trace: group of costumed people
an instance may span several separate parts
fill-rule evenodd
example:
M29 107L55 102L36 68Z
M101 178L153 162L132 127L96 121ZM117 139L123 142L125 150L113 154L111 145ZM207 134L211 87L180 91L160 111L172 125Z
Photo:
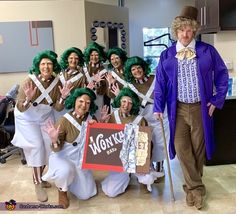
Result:
M126 52L118 47L112 48L105 52L104 47L94 42L90 42L83 52L78 48L72 47L64 51L59 61L55 52L48 50L39 53L34 57L32 67L27 78L20 88L15 108L15 133L12 143L17 146L23 148L28 166L33 168L33 181L37 198L41 202L47 201L48 197L45 188L51 187L50 181L54 182L58 189L59 203L64 209L69 207L68 190L81 200L88 199L97 194L97 187L91 170L81 169L81 160L84 144L83 140L87 123L94 123L101 122L123 124L133 124L152 127L152 144L150 172L146 174L135 174L139 182L147 185L148 190L151 191L151 185L159 178L164 176L163 162L165 158L164 147L162 139L160 122L153 117L153 105L154 77L151 73L148 63L141 58L136 56L128 58ZM114 197L124 192L129 184L130 176L128 172L109 172L108 176L101 183L103 192L110 197ZM169 134L167 117L165 113L163 120L167 139ZM43 173L45 166L49 166L47 172Z
M211 159L215 147L213 129L213 113L216 108L221 109L224 103L228 85L228 71L222 59L216 49L211 45L195 40L199 25L197 18L198 11L195 7L187 6L183 10L180 16L175 17L171 27L177 42L161 53L160 59L155 76L150 74L149 65L139 56L127 57L126 52L119 48L111 48L105 54L104 47L94 42L88 44L84 51L74 47L68 49L63 53L59 62L57 60L57 54L52 51L44 51L37 54L33 60L33 65L27 78L20 88L15 108L15 133L12 143L17 146L23 148L28 165L33 168L33 180L38 201L44 202L48 200L47 193L44 188L52 187L49 181L53 181L58 189L59 205L66 209L69 205L68 191L83 200L91 198L97 194L97 188L91 170L81 169L81 161L84 145L83 141L87 124L100 122L146 126L150 126L152 130L152 149L150 169L149 173L143 174L134 173L140 183L146 184L149 191L155 179L164 175L163 162L165 158L164 147L162 140L162 130L160 122L163 122L167 141L169 137L169 152L171 160L177 155L182 169L184 181L183 189L186 194L186 204L201 210L204 206L204 199L206 195L206 188L202 180L205 157ZM128 171L120 172L111 171L101 183L103 192L110 197L114 197L124 192L129 184L130 178ZM43 175L44 167L48 165L48 171ZM105 64L107 59L110 65Z

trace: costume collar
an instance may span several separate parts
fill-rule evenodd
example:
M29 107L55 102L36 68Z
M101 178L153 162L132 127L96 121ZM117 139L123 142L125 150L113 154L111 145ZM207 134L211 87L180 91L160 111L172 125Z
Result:
M136 83L143 84L148 81L149 77L150 76L144 76L144 78L139 80L137 79L135 79Z
M195 51L196 40L194 39L189 43L190 44L186 47L181 43L180 44L179 40L177 41L176 46L176 52L178 52L183 49L186 48L189 48Z
M74 116L78 119L83 119L85 115L81 115L77 114L74 110L72 113L73 117Z
M68 75L74 75L78 73L80 72L77 70L72 69L68 68L67 67L66 71Z
M120 115L122 118L126 118L130 116L132 115L129 113L127 114L123 113L119 110Z
M90 64L89 62L90 66L94 68L94 67L97 68L98 68L102 65L100 64L102 63L98 62L94 64L90 62Z
M123 74L123 68L119 69L115 69L115 72L119 74Z
M41 81L46 82L52 82L50 81L54 78L52 77L46 80L44 77L43 78L41 74L39 74L38 77Z

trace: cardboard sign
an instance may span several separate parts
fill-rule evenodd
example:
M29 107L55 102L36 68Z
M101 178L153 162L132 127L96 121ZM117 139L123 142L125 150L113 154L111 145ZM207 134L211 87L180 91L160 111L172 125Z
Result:
M112 171L123 172L123 166L121 161L119 157L121 149L122 149L122 144L124 140L124 132L125 124L101 123L96 123L94 124L89 124L87 128L85 148L84 149L84 154L82 168L87 169L103 170ZM146 160L144 165L136 166L136 172L143 173L148 173L150 164L151 138L151 129L148 127L139 127L140 131L147 133L148 139ZM139 141L137 147L142 150L142 145L139 145Z
M138 160L137 153L142 153L147 152L146 156L145 155L146 160L144 165L141 164L139 165L138 166L136 162L136 173L148 173L150 169L151 150L151 145L152 131L151 127L146 126L146 127L139 126L139 132L143 132L147 134L148 140L148 142L146 146L145 147L147 146L147 148L144 148L143 144L144 143L139 140L141 139L139 139L137 147L138 151L136 149L136 157ZM147 149L147 151L145 150Z

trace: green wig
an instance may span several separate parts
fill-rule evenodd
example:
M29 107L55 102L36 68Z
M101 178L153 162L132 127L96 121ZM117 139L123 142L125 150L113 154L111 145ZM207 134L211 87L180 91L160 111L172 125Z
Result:
M73 53L77 54L77 55L79 58L79 66L83 66L84 64L84 56L82 52L79 48L73 47L70 48L64 51L62 55L61 56L60 62L59 62L61 67L63 68L61 69L67 69L69 65L68 62L68 58L71 53Z
M34 74L39 75L40 73L39 67L40 63L43 58L47 58L51 60L53 64L53 69L54 73L58 74L60 72L61 68L57 60L57 54L54 52L50 50L47 50L40 52L35 56L33 60L33 64L30 70L29 71L30 74Z
M131 83L134 82L135 78L133 76L131 70L132 66L136 65L140 65L143 69L145 77L149 75L151 71L150 66L146 61L141 58L137 56L135 56L133 57L128 58L125 64L124 74L124 78L126 81Z
M86 48L85 48L84 52L85 62L88 64L90 60L90 54L93 52L91 51L95 51L98 52L99 56L99 61L104 62L106 61L106 55L104 49L104 47L95 42L90 42Z
M137 94L135 93L129 88L124 87L124 89L123 87L117 97L116 96L112 104L112 106L115 108L119 108L121 104L120 101L123 96L127 96L131 98L132 100L133 105L131 110L130 113L132 115L138 115L140 110L140 106L141 106L139 98Z
M66 98L65 105L66 109L73 109L75 106L76 99L81 96L85 94L89 96L91 100L91 102L89 112L92 117L98 108L94 101L96 100L96 96L94 92L91 89L87 88L76 88L67 99Z
M107 59L109 60L110 64L109 63L108 67L111 68L113 67L111 63L111 59L110 59L112 54L118 55L120 58L122 63L125 64L125 63L127 59L127 53L125 51L118 47L114 47L114 48L109 49L107 53Z

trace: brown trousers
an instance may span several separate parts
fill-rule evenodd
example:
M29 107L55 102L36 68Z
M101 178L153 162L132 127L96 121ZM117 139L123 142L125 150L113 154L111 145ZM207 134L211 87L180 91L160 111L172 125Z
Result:
M187 104L178 102L177 109L176 127L175 134L175 143L174 141L177 156L180 162L184 177L186 185L189 190L192 190L197 188L201 189L205 189L204 185L202 182L203 169L203 165L205 160L205 148L203 128L202 122L201 109L201 103Z

